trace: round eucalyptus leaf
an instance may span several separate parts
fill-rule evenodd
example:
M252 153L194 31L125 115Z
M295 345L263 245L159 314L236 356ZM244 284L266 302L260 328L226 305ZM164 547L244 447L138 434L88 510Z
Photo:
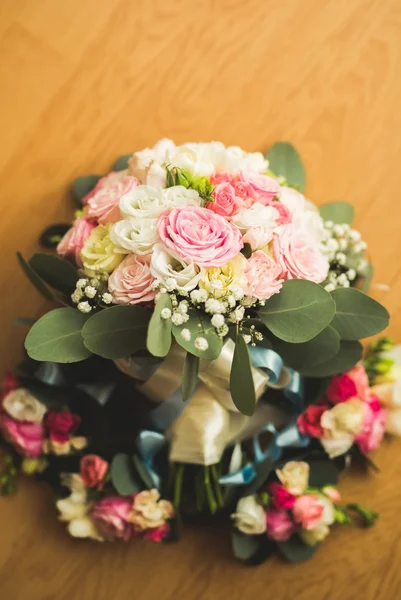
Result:
M319 209L321 217L326 221L332 221L336 224L347 224L351 225L354 219L354 209L352 205L346 202L342 201L335 201L324 204Z
M206 317L195 311L189 311L189 320L181 326L175 326L174 324L172 329L174 337L179 345L192 354L200 358L204 358L210 360L214 360L219 357L223 344L222 340L217 334L215 329L211 324L210 318ZM209 347L205 350L199 350L195 345L195 341L197 337L202 337L206 339ZM182 329L188 329L190 333L190 340L186 341L181 335Z
M380 303L355 288L338 288L331 293L336 305L336 311L331 325L336 329L340 336L344 340L356 340L377 334L388 326L389 320L389 313Z
M265 156L269 163L269 168L275 175L284 177L288 186L293 187L303 192L305 188L305 182L306 176L304 167L300 156L294 146L287 142L278 142L272 146Z

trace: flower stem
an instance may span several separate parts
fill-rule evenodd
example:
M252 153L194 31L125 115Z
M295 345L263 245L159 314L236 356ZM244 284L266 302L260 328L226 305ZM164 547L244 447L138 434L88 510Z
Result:
M177 464L176 469L174 483L174 492L173 503L175 508L178 509L180 505L181 501L182 487L183 483L184 471L184 464Z
M210 479L209 466L204 466L204 484L210 511L213 515L215 513L218 507L212 488Z
M224 499L222 491L218 480L219 478L219 472L218 465L213 464L210 468L217 502L219 508L223 508L224 506Z
M345 508L349 511L350 510L356 512L362 519L362 526L369 527L373 525L379 516L377 512L367 509L358 504L347 504Z

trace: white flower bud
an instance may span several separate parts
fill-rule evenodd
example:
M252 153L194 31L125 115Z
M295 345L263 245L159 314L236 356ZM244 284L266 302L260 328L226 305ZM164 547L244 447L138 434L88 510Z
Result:
M200 351L205 351L208 349L208 345L209 346L207 341L206 338L202 337L197 337L194 342L195 348Z
M352 268L348 270L347 275L348 279L351 281L353 281L354 280L356 276L356 272L355 269Z
M224 317L222 314L214 314L211 320L213 327L218 328L222 327L223 326L225 322Z
M92 308L88 301L83 301L85 302L80 302L77 306L78 310L83 313L87 313L91 312Z
M174 312L174 313L171 318L173 324L177 326L181 325L185 322L184 321L183 315L178 312Z
M181 301L178 306L178 308L177 310L182 314L186 314L188 311L188 305L187 301Z
M163 308L160 314L161 318L167 320L171 318L172 314L170 309L168 308Z
M107 292L102 295L102 299L105 304L111 304L112 302L112 295L109 293Z
M177 281L173 278L167 278L165 282L166 289L170 292L176 289L177 287Z
M345 265L347 260L345 254L340 252L338 252L335 257L339 264L341 265Z
M244 333L243 338L246 344L249 344L252 340L252 339L251 335L247 334L245 334Z
M182 329L182 330L180 334L183 340L187 342L189 342L191 338L191 333L189 329L186 328Z
M86 286L88 282L88 280L86 279L79 279L76 284L77 289L78 288L82 288Z
M332 283L328 283L324 288L327 292L331 292L335 290L336 288L334 284Z
M96 288L92 286L86 286L84 292L87 297L91 299L95 297L97 292Z
M334 224L333 230L334 234L339 237L344 235L344 229L342 225L338 224L336 224L335 226Z

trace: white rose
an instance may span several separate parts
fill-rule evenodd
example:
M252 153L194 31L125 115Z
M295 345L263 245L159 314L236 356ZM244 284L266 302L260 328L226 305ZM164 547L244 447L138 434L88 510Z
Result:
M240 229L244 231L252 227L262 227L266 231L272 231L279 216L278 210L270 206L265 206L259 203L254 203L252 207L239 213L232 218L233 223Z
M310 546L314 546L318 543L322 541L326 538L330 531L329 527L326 524L322 523L310 530L302 529L300 530L299 534L304 543Z
M157 228L157 219L126 219L117 222L112 227L110 231L110 237L113 243L128 252L143 255L151 253L154 245L159 239Z
M257 502L255 496L246 496L248 497L241 498L238 503L236 508L236 512L230 516L234 519L235 526L242 532L246 534L263 534L266 530L266 517L264 508Z
M300 495L305 491L308 485L309 475L309 466L306 462L300 461L290 461L280 470L276 470L276 474L282 484L291 494Z
M25 388L20 388L10 392L3 400L3 407L9 416L19 421L26 421L30 422L41 423L47 410L46 406L41 403Z
M321 426L324 428L325 438L334 439L342 439L345 433L349 433L355 435L359 434L362 428L366 409L364 402L358 398L352 398L346 402L342 402L336 405L331 409L324 412L321 418Z
M167 138L163 138L157 142L153 147L152 150L155 156L156 161L161 164L166 164L167 160L168 153L174 150L176 146L172 140Z
M184 206L201 206L202 200L197 191L192 189L188 189L183 186L177 185L179 186L173 186L164 190L163 193L163 201L166 208L171 208L171 209Z
M252 153L246 153L242 160L241 170L250 170L254 171L258 173L266 173L268 166L268 161L264 157L262 153L258 152L254 152Z
M137 178L141 183L160 188L164 188L166 184L166 169L158 160L157 154L153 149L147 149L134 153L134 154L129 161L129 168L128 170L129 174Z
M303 195L295 189L284 186L281 186L279 195L279 199L282 204L286 206L292 215L305 212L305 199Z
M180 168L190 173L191 175L210 176L214 170L214 166L207 155L205 153L203 148L193 144L186 144L181 146L177 146L174 150L167 152L167 164Z
M321 444L330 458L334 458L341 455L346 453L350 449L354 442L354 435L345 432L342 436L334 439L326 439L324 438L320 439Z
M159 280L162 284L166 284L167 280L172 278L176 281L178 290L189 292L197 286L203 274L203 270L198 268L192 263L186 263L182 260L174 257L167 252L162 244L159 243L154 246L150 266L150 271L153 277Z
M272 228L260 227L250 227L247 231L243 238L244 243L249 243L253 251L255 251L264 248L271 240L273 236L273 232Z
M128 218L132 217L137 218L148 218L153 219L158 218L165 209L165 204L163 190L159 188L155 188L147 185L139 185L126 194L121 197L119 205L123 217Z

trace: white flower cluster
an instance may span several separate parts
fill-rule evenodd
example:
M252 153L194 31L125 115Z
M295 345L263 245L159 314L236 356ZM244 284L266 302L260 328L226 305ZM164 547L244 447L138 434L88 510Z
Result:
M367 263L363 256L367 248L367 244L361 238L360 232L352 228L347 224L335 224L331 221L324 221L324 239L322 243L323 250L327 256L329 261L330 267L327 279L323 284L326 290L330 292L338 288L348 288L358 275L362 275Z
M95 277L90 279L84 278L79 279L76 284L76 288L71 297L74 304L77 304L77 309L83 313L89 313L96 308L101 303L109 306L112 302L112 297L110 293L106 291L105 283L108 277L103 274L99 274L99 277Z

